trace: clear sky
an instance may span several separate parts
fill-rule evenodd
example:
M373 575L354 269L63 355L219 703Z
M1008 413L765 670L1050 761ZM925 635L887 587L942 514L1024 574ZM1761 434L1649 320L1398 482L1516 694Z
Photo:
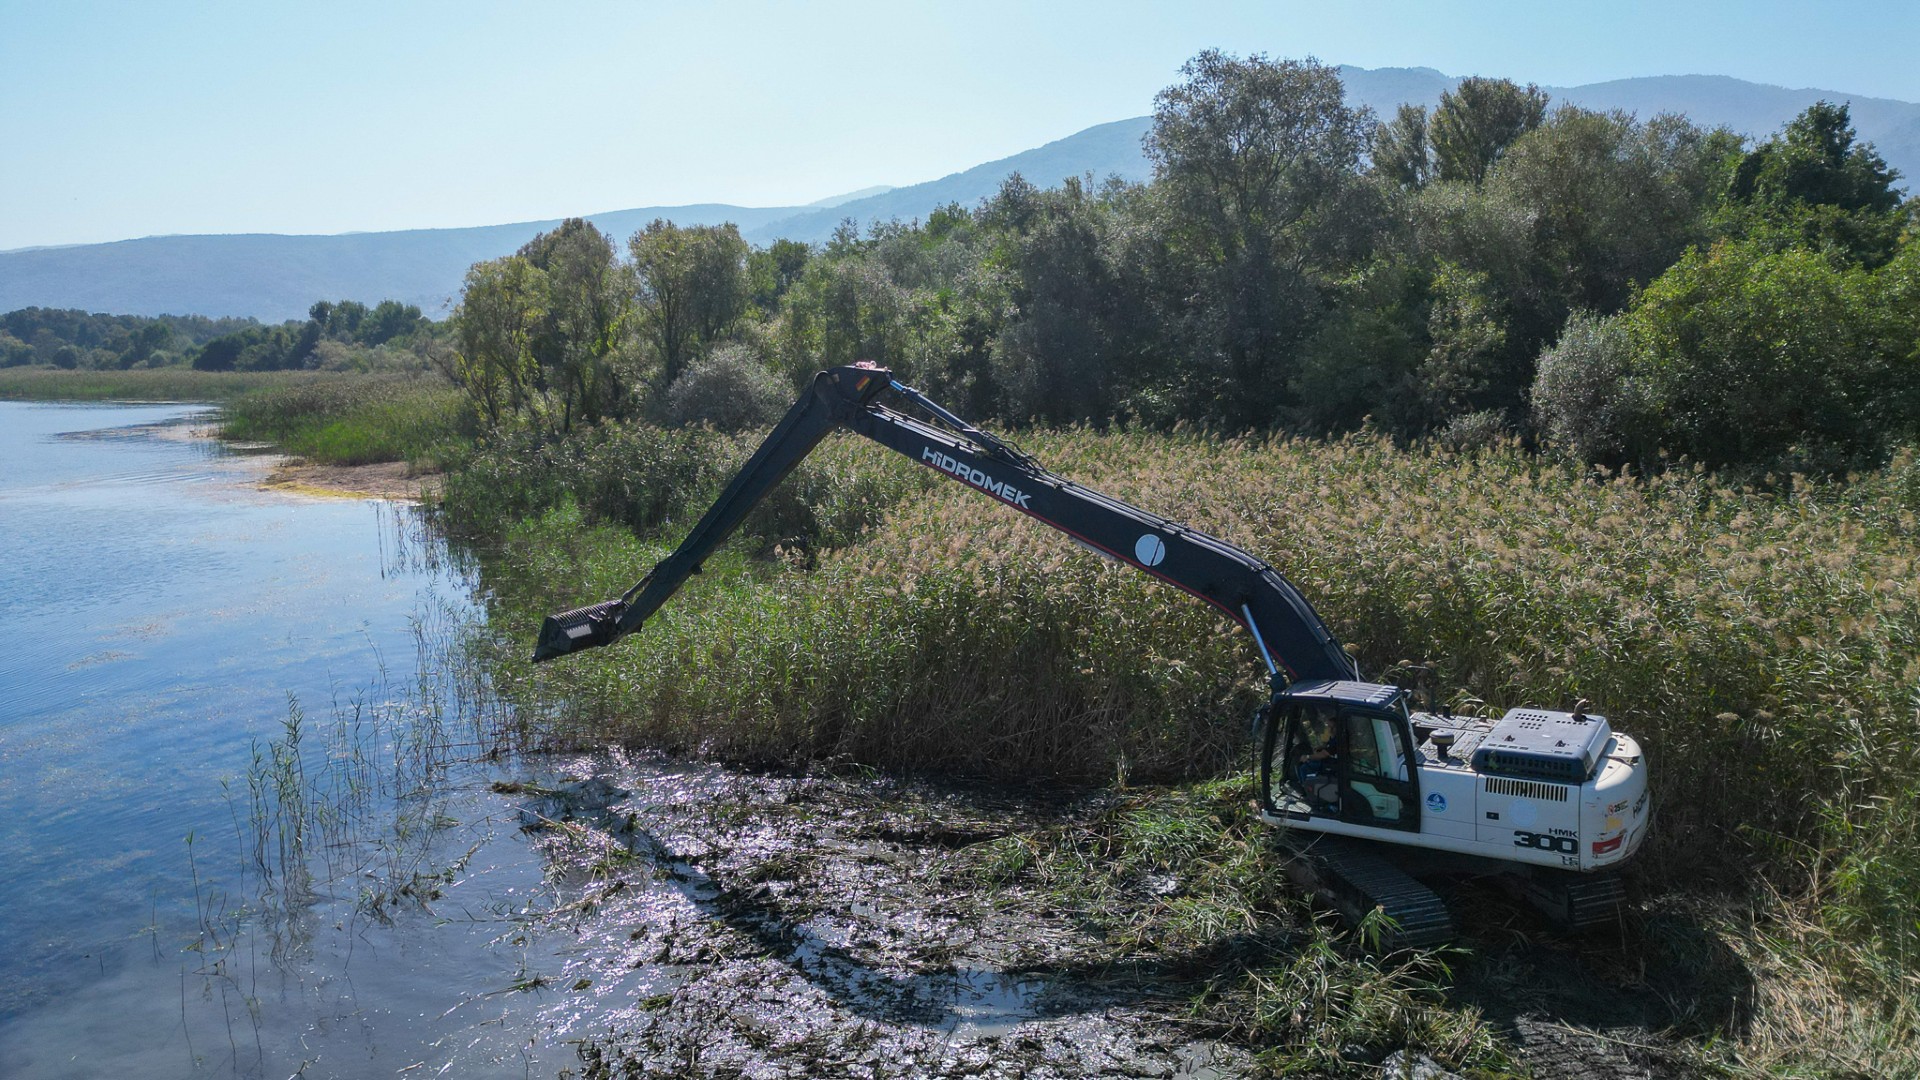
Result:
M1184 60L1205 47L1365 66L1419 66L1563 86L1640 75L1702 73L1920 102L1920 0L1848 3L1724 2L1227 2L822 0L808 3L327 1L135 2L0 0L0 249L192 232L335 232L490 224L643 206L706 202L793 205L873 185L917 183L1060 138L1094 124L1145 114Z

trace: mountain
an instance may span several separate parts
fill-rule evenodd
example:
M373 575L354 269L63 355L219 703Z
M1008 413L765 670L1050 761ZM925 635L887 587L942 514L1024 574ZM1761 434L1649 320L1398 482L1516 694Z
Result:
M250 316L271 322L303 318L314 300L356 299L370 304L388 298L414 304L434 318L449 312L470 264L509 254L537 234L560 224L557 219L482 227L314 236L267 234L163 236L111 243L0 252L0 312L31 306L81 309L118 314L201 314ZM1088 171L1142 180L1150 173L1138 145L1148 120L1140 118L1099 126L1025 152L929 182L901 188L869 187L808 206L757 208L716 204L643 208L584 215L619 241L659 217L687 226L734 222L749 241L763 245L781 237L821 243L844 218L864 222L919 218L950 201L970 206L995 192L1005 177L1016 170L1044 185Z
M249 315L269 322L299 317L318 299L402 300L436 317L447 313L470 264L510 253L558 219L482 227L316 236L262 234L152 237L115 243L0 251L0 312L35 305L125 314ZM949 202L973 207L1016 171L1041 187L1084 174L1144 181L1152 172L1139 144L1151 121L1143 116L1096 126L1031 150L910 187L870 187L803 206L750 208L720 204L632 209L585 215L607 233L622 239L658 217L689 225L734 222L749 241L763 245L780 238L824 242L841 221L914 220ZM1554 102L1637 113L1682 112L1704 125L1724 125L1749 136L1765 138L1818 99L1849 102L1855 127L1908 181L1920 176L1920 105L1816 89L1787 89L1714 75L1637 78L1548 90ZM1432 68L1341 68L1349 100L1387 116L1403 101L1433 106L1458 80Z
M817 200L806 205L808 209L836 207L857 200L880 195L895 189L890 185L876 185L839 195Z
M1724 126L1757 140L1771 135L1819 100L1848 104L1858 138L1873 143L1882 157L1899 172L1910 192L1920 177L1920 104L1814 88L1794 89L1749 82L1725 76L1684 75L1633 78L1567 87L1542 87L1550 96L1550 105L1572 104L1595 110L1622 110L1646 119L1661 112L1682 113L1704 127ZM1385 120L1402 101L1434 107L1443 93L1461 81L1429 68L1340 68L1350 102L1370 106Z
M35 306L142 315L197 314L251 316L269 322L303 318L315 300L357 299L372 304L385 297L413 304L435 318L449 311L469 265L511 253L535 235L561 223L558 219L473 228L320 235L255 234L159 236L113 243L0 252L0 312ZM600 229L622 239L658 217L689 224L738 223L745 227L793 215L802 207L754 208L708 204L691 206L642 208L587 215Z
M827 240L841 221L850 218L866 223L896 219L909 220L925 218L930 211L954 202L970 207L995 193L1006 178L1016 172L1041 187L1056 186L1067 177L1091 173L1097 180L1113 174L1132 181L1147 180L1152 171L1140 147L1149 126L1149 117L1141 117L1099 125L1055 142L925 183L891 189L882 194L792 216L751 228L742 225L743 237L761 246L781 238L817 243Z

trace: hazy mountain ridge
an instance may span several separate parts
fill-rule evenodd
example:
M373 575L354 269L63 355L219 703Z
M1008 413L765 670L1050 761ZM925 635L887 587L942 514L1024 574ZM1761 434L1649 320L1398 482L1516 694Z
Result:
M1134 182L1149 178L1152 171L1139 145L1151 122L1146 116L1099 125L1041 147L930 181L750 228L742 224L743 237L760 246L785 238L817 243L826 240L841 221L852 218L863 223L923 218L934 209L955 202L969 207L997 191L1005 178L1016 172L1041 187L1056 186L1068 177L1091 173L1099 180L1113 174Z
M1847 103L1859 138L1874 143L1883 157L1907 179L1909 191L1920 174L1920 104L1817 88L1790 88L1713 75L1682 75L1621 79L1570 87L1543 86L1553 105L1570 104L1598 110L1622 110L1646 118L1662 112L1680 112L1706 127L1723 125L1750 137L1765 138L1818 100ZM1431 68L1340 68L1350 101L1371 106L1386 120L1401 101L1434 107L1443 93L1461 81Z
M537 233L559 224L553 219L482 227L325 235L188 235L0 252L0 312L33 305L127 314L249 315L269 321L303 317L313 300L400 300L437 317L449 310L470 264L510 253ZM921 218L948 202L971 206L994 193L1013 171L1040 186L1054 186L1070 175L1145 180L1152 172L1139 144L1151 121L1144 116L1102 124L1028 151L920 184L851 192L802 207L742 207L723 204L637 208L584 215L618 239L660 217L686 225L732 222L756 245L783 238L823 242L845 218L862 222ZM1555 102L1638 113L1681 112L1700 122L1764 138L1816 100L1849 101L1856 129L1910 182L1920 174L1920 104L1814 89L1788 89L1719 76L1686 75L1626 79L1567 88L1546 87ZM1388 117L1401 101L1430 105L1460 80L1430 68L1343 69L1349 99Z

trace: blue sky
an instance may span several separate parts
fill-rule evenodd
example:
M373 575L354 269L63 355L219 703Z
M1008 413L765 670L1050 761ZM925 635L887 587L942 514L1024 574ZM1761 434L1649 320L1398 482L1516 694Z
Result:
M1638 75L1704 73L1920 102L1920 3L1502 3L1086 2L550 3L39 2L0 0L0 249L191 232L333 232L487 224L641 206L710 201L752 205L792 205L872 185L916 183L1044 143L1098 123L1144 114L1187 57L1206 47L1368 66L1421 66L1563 86Z

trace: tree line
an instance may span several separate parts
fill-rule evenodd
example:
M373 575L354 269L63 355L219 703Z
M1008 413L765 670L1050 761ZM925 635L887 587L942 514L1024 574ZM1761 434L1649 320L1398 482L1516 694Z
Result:
M156 317L97 314L78 310L31 307L0 314L0 367L34 365L63 368L121 369L171 366L182 362L206 342L254 324L252 319L165 315Z
M352 300L313 303L306 321L291 320L275 326L255 323L207 342L190 358L193 368L210 371L319 370L368 370L374 368L417 367L435 338L435 328L418 307L388 299L371 306Z
M1920 398L1920 245L1914 244L1916 202L1903 202L1892 169L1852 131L1846 106L1820 102L1759 144L1667 114L1648 119L1553 104L1540 89L1499 79L1467 78L1430 109L1405 105L1387 120L1346 104L1337 70L1314 62L1207 52L1157 97L1146 148L1155 172L1146 184L1078 178L1046 191L1015 175L978 207L944 206L923 221L842 227L826 244L749 247L732 225L684 227L657 220L620 245L577 218L467 275L447 367L489 425L526 424L558 433L613 417L760 424L818 367L866 359L886 365L967 415L1052 424L1198 424L1221 430L1330 434L1363 429L1464 444L1516 437L1605 465L1654 467L1664 453L1719 466L1830 471L1874 463L1916 432Z
M30 307L0 315L0 366L41 365L61 368L119 370L187 365L200 370L361 370L422 367L443 328L425 318L418 307L386 299L371 307L355 300L314 303L306 320L270 325L248 318L161 315L156 317L97 314L79 310Z

